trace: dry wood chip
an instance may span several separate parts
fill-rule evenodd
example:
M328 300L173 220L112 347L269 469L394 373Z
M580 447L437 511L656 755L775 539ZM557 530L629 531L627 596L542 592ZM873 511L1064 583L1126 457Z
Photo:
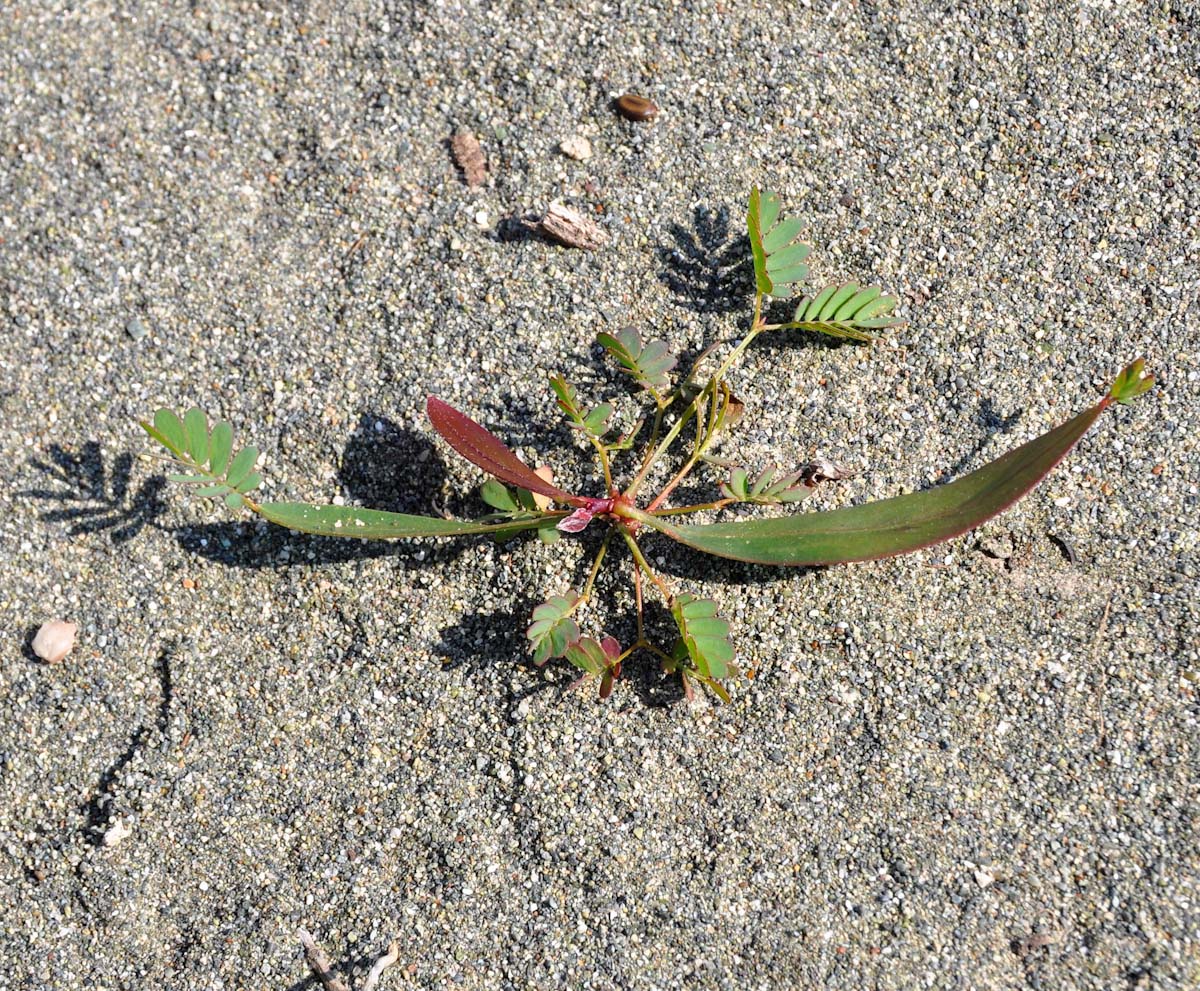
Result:
M326 991L348 991L347 986L333 974L330 961L312 935L304 929L300 929L297 935L302 945L311 971Z
M599 225L578 211L564 205L555 203L551 205L542 219L536 222L525 221L526 226L535 229L565 245L591 251L603 246L608 243L608 235Z
M462 171L468 187L475 188L484 182L487 174L487 162L480 144L474 134L468 131L460 131L451 139L451 150L456 163Z
M801 467L801 479L807 486L814 486L825 481L836 481L851 477L855 474L854 470L835 461L820 458Z

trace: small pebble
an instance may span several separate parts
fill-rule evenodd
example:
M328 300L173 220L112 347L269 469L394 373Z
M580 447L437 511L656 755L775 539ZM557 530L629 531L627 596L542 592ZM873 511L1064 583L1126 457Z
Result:
M135 340L142 340L148 333L147 329L140 319L134 317L127 322L125 329L129 336Z
M632 93L626 93L616 101L617 108L623 116L632 121L648 121L658 114L659 108L650 100Z
M489 213L485 210L479 210L474 216L474 223L480 227L486 228L489 223Z
M32 649L37 656L48 663L56 663L62 661L74 646L77 628L76 624L60 620L55 620L46 623L38 630L32 641Z
M121 819L117 819L115 823L104 832L103 837L103 845L107 847L114 847L122 841L132 835L132 829Z
M585 136L576 135L561 142L560 149L567 157L580 161L591 158L593 154L592 147L589 140Z

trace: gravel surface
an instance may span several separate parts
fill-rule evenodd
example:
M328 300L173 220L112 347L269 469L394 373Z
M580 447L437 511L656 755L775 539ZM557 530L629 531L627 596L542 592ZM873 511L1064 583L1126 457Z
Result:
M751 4L21 3L0 18L0 609L8 644L0 679L0 989L311 989L295 931L308 927L356 988L394 936L401 954L380 988L1188 989L1200 986L1198 493L1200 417L1200 15L1191 3ZM753 349L733 382L750 411L734 448L751 464L835 457L860 471L820 496L828 507L908 491L968 470L1088 405L1124 362L1144 353L1161 387L1107 416L1035 494L976 533L900 560L800 573L712 563L647 540L673 583L719 601L752 679L732 683L733 704L686 700L641 659L602 705L560 665L531 668L522 632L533 604L579 580L594 533L562 542L359 544L303 538L212 510L167 487L135 424L159 406L201 405L262 447L271 497L335 498L407 512L475 512L479 473L431 438L422 403L431 391L480 418L567 483L595 484L558 422L544 377L562 369L592 398L622 390L590 342L630 321L690 352L745 329L749 311L741 217L751 183L774 187L811 224L816 278L874 280L900 293L907 326L870 350L797 339ZM611 240L594 254L551 245L520 225L557 199L597 219ZM625 557L588 619L593 629L633 635ZM55 665L29 649L35 629L56 617L79 625L76 649ZM478 134L490 172L470 190L448 148L460 128ZM650 122L626 121L612 101L631 90L662 108ZM560 149L585 137L593 154L576 161Z

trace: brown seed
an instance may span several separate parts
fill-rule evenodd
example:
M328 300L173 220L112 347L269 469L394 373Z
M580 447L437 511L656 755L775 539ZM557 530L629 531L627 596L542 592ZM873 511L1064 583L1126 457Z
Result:
M648 99L632 93L626 93L616 101L617 108L623 116L632 121L646 121L656 116L659 111L658 106Z

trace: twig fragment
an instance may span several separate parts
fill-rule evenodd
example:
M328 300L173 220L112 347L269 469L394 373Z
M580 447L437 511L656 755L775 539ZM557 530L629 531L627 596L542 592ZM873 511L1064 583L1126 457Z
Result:
M561 204L553 203L540 221L523 221L525 226L538 231L564 245L590 251L596 250L608 243L608 235L599 225L578 211Z
M304 949L307 962L314 975L326 991L348 991L346 985L331 972L331 964L328 958L310 933L302 927L297 934Z
M362 991L374 991L382 972L397 962L399 958L400 945L398 940L393 940L389 946L388 952L377 960L368 974L362 987Z

